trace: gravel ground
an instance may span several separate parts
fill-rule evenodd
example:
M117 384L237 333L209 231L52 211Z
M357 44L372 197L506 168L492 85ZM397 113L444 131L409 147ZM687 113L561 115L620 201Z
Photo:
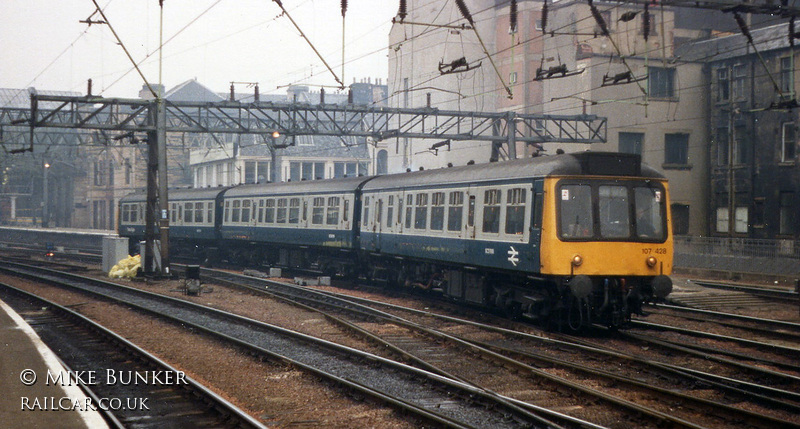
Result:
M173 324L160 321L120 306L96 301L83 295L0 275L0 281L14 285L63 305L70 307L112 330L178 368L271 427L361 427L402 428L418 427L415 423L397 414L391 409L359 400L311 376L286 365L266 362L217 341L191 332ZM216 291L192 298L199 302L300 331L354 345L359 342L348 337L322 319L319 315L236 291ZM176 290L180 282L164 282L149 284L130 282L132 286L140 285L143 289L180 295Z

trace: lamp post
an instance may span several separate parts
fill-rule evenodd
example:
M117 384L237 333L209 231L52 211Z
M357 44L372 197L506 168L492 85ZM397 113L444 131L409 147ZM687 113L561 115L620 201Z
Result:
M49 204L48 197L48 172L50 167L49 163L45 162L43 166L43 191L42 212L42 216L41 227L45 228L49 227L49 212L48 208Z

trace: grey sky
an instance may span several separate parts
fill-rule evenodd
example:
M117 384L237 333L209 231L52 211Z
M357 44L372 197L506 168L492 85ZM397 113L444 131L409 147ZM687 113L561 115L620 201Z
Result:
M285 91L277 86L295 83L318 85L336 85L334 78L295 29L272 0L164 0L164 41L184 30L165 45L163 55L163 82L167 88L193 78L217 91L227 91L231 81L259 82L261 93ZM0 87L13 88L35 87L43 90L86 91L86 80L92 77L95 94L119 97L135 97L143 82L116 41L108 26L83 24L96 8L91 0L1 0L0 5L0 50L2 57L0 72ZM350 0L347 5L344 84L350 84L355 79L386 77L388 33L398 5L396 1ZM146 59L140 67L150 83L158 83L159 6L157 0L97 0L115 30L136 61ZM341 80L342 74L342 20L339 0L283 0L284 6ZM100 14L94 14L92 20L101 20Z

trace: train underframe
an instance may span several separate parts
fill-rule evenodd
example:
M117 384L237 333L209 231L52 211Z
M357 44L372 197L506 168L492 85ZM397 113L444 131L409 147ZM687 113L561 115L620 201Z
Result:
M408 288L440 294L454 300L494 310L509 317L535 320L550 329L564 331L582 331L594 324L615 328L623 326L630 320L632 314L643 314L642 304L667 296L673 286L668 276L528 276L517 273L490 270L465 266L456 266L435 262L395 257L383 254L355 254L349 250L298 246L281 246L247 242L229 243L222 247L199 246L192 243L175 242L173 248L177 256L186 256L209 265L218 260L252 268L281 267L316 271L325 275L348 278L361 277L384 284L389 288Z
M673 286L668 276L528 276L515 273L397 258L371 254L364 269L369 278L384 280L390 287L402 287L419 289L439 293L452 299L492 309L512 318L525 318L535 320L552 330L569 331L581 331L597 324L617 329L629 322L632 314L643 314L642 304L666 297Z

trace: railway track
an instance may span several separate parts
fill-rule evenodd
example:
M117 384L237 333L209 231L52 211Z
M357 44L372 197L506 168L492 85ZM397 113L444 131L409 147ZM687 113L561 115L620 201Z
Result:
M286 362L365 395L370 396L414 414L423 420L450 427L565 427L534 414L490 393L451 379L413 368L393 361L225 312L148 292L73 275L62 274L39 268L6 265L2 270L11 274L29 276L38 280L55 283L105 299L115 301L224 339L270 359ZM566 427L593 427L578 423L570 423Z
M686 413L659 411L658 406L644 406L628 400L632 392L646 395L650 401L669 403L674 408L691 409L695 419L700 410L715 409L718 416L727 415L730 421L750 421L755 428L764 425L793 425L779 418L759 415L718 402L701 400L702 392L696 397L679 393L674 383L689 387L700 379L694 376L687 376L684 371L653 363L648 370L653 379L644 381L596 368L574 363L576 354L586 353L586 349L562 343L555 347L573 348L560 358L532 352L528 350L552 349L557 342L550 342L544 338L535 338L539 344L529 347L518 340L525 335L511 331L502 332L509 337L504 347L497 342L475 340L503 331L493 327L404 308L393 308L391 315L375 307L393 307L381 302L374 302L328 293L322 293L277 282L266 282L228 273L204 271L206 275L213 273L214 282L222 280L238 286L246 285L262 292L267 289L270 293L317 308L332 309L338 313L350 314L348 318L363 318L369 322L354 322L362 327L368 324L373 326L372 336L381 336L380 329L388 333L381 335L389 348L399 349L402 355L454 377L496 392L491 379L476 377L464 355L480 355L486 363L486 371L501 379L504 368L515 368L518 390L525 391L529 378L545 379L594 398L587 401L584 395L580 398L585 404L594 401L610 402L631 412L645 413L650 422L660 421L664 424L695 427ZM563 411L583 408L584 414L575 417L585 418L593 412L585 407L575 407L573 403L560 398L547 405L539 396L537 405L546 406L558 403ZM721 384L717 388L746 402L751 392ZM630 358L620 358L621 364L609 362L611 354L604 352L600 366L630 366ZM773 401L769 398L762 398L767 405L787 408L789 413L800 410L795 404ZM599 384L622 384L626 388L612 388L616 395L586 387ZM562 372L566 369L573 372L571 378L582 379L583 383L576 383L552 374ZM454 330L463 330L465 324L475 329L471 334L453 335ZM696 390L706 389L715 383L704 381ZM442 346L443 340L453 344L449 353ZM715 417L698 425L714 425ZM402 327L397 329L386 328L386 323ZM376 320L380 320L381 328L375 329ZM444 320L451 326L443 326ZM463 356L457 359L453 353ZM446 365L448 361L458 365ZM674 406L679 400L682 406ZM665 373L669 380L665 384ZM425 327L435 325L436 329Z
M82 375L81 387L112 428L134 427L139 428L187 427L202 428L266 428L262 424L194 380L121 337L71 310L6 284L0 284L0 298L17 311L34 329L47 346L55 351L69 374L91 374L97 377Z

